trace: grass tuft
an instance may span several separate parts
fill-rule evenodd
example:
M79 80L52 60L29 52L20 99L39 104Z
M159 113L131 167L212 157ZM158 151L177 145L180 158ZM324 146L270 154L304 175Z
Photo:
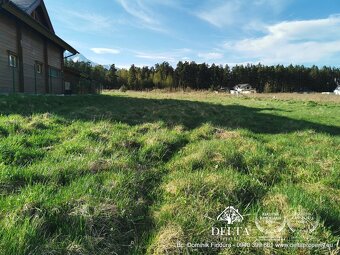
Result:
M110 92L103 95L66 97L44 96L0 96L1 107L0 112L0 253L8 255L52 255L77 254L82 255L135 254L338 254L339 222L340 132L339 97L322 97L318 95L254 95L237 97L205 92L178 93L148 92ZM237 247L225 248L217 247L210 249L195 247L182 249L177 243L220 242L220 238L211 235L211 226L224 226L216 217L228 206L237 207L245 218L240 226L252 228L252 234L240 241L257 241L266 234L258 232L254 221L259 210L274 210L278 208L290 219L298 212L313 215L318 219L318 228L312 233L290 231L287 224L281 233L275 233L275 237L302 243L329 243L335 245L330 249L294 249Z

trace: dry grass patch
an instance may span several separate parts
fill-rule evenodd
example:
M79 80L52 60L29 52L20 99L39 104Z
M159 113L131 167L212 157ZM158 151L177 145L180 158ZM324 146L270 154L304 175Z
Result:
M99 159L89 163L89 170L93 173L97 173L103 171L109 170L113 165L113 164L112 160L103 159Z
M221 139L237 139L241 137L240 133L237 131L230 131L222 129L216 129L215 134L216 138Z
M148 253L154 255L159 255L170 254L168 255L182 254L182 249L176 246L178 242L184 243L185 238L184 237L184 233L181 228L180 226L174 225L169 225L169 226L162 228L156 236L154 241Z

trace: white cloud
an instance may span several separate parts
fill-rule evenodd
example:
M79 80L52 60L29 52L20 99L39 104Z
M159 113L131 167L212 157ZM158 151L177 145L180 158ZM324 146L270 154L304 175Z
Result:
M225 56L221 53L217 52L209 52L207 53L198 53L198 57L206 60L214 60L221 59Z
M265 14L269 15L274 14L281 12L284 8L291 0L257 0L253 1L243 0L232 0L226 1L210 0L201 10L196 13L196 16L219 28L236 24L246 24L253 20L257 20L262 18L264 13Z
M239 56L244 57L267 64L278 63L316 63L331 57L340 52L340 15L335 15L325 19L294 21L287 21L272 25L268 25L266 34L262 37L246 39L225 43L224 48L230 52L236 52Z
M227 25L231 25L235 22L236 16L237 15L233 15L238 12L240 8L240 4L239 1L232 0L210 10L205 10L197 14L198 17L208 22L217 27L222 27Z
M173 58L168 56L155 54L139 53L140 54L134 55L138 58L148 59L157 60L162 60L167 61L165 60L172 61L173 61Z
M97 54L119 54L120 52L119 50L110 48L91 48L91 51Z
M178 63L176 62L184 58L188 58L188 57L184 55L192 53L190 49L182 48L184 49L177 49L165 52L135 52L135 57L149 60L158 61L166 61L173 64Z
M114 20L108 17L106 17L96 13L85 11L80 11L64 10L62 11L63 15L60 15L61 11L55 10L56 12L55 18L59 21L63 23L69 28L75 31L80 32L90 32L103 33L103 32L107 33L108 30L112 30L114 24L122 22L119 20Z
M151 16L148 9L145 8L141 1L125 0L117 0L122 6L125 10L127 12L131 15L143 21L143 22L152 24L156 22L155 21Z
M117 0L117 1L124 9L127 13L135 18L140 22L135 24L137 25L145 27L149 29L161 32L165 32L164 27L163 29L159 21L159 18L156 18L157 14L150 9L147 5L145 1L139 0Z

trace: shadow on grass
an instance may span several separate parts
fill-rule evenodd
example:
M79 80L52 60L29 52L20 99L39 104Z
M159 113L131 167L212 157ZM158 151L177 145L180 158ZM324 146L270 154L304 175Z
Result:
M62 97L50 96L17 96L0 96L0 115L6 115L17 114L23 116L28 116L35 114L51 113L68 121L78 120L85 121L99 121L103 120L115 122L120 122L132 125L161 121L170 126L181 125L188 129L194 129L208 122L227 129L242 128L247 129L255 133L272 134L288 133L296 131L311 130L332 135L340 135L340 127L315 123L310 121L293 119L288 117L280 116L267 112L274 111L286 112L285 110L270 108L259 108L236 105L220 105L211 103L170 99L151 99L101 95L91 96ZM108 218L99 218L102 222L94 222L93 229L101 229L108 233L114 228L119 232L108 236L117 246L109 248L125 254L132 254L134 248L127 246L133 241L141 246L135 250L145 252L143 245L148 236L144 234L154 228L154 223L149 211L155 200L157 189L162 182L162 177L167 173L151 170L136 174L136 178L132 180L126 180L125 184L126 188L125 193L130 193L134 201L143 201L139 204L136 202L127 216ZM54 214L46 212L46 223L40 233L49 234L52 238L57 231L66 235L73 231L59 228L66 219L67 225L74 227L83 224L81 217L66 217L62 214ZM16 178L6 185L0 185L0 193L6 194L16 192L18 188L22 188L29 184L44 183L52 180L37 176L32 180L28 181L23 178ZM67 185L85 173L78 173L74 176L68 172L56 175L52 181L59 186ZM151 160L165 163L179 150L186 145L186 141L181 141L177 144L169 145L169 151L160 159ZM256 192L242 190L237 196L245 200L245 203L250 203L250 199L255 197ZM0 137L8 135L7 131L0 126ZM134 143L126 145L133 148L139 145ZM152 158L149 154L146 158ZM80 235L85 233L75 233ZM121 237L119 233L124 233Z
M28 116L35 113L52 113L68 120L73 120L94 121L105 120L122 122L130 125L134 125L152 122L162 121L170 126L181 125L188 129L193 129L207 122L226 128L244 128L256 133L272 134L287 133L302 130L310 129L322 133L327 133L331 135L340 135L340 127L315 123L304 120L299 120L268 113L263 113L263 111L280 110L271 108L257 108L238 105L221 105L203 102L169 99L150 99L119 96L97 95L95 96L59 97L51 96L20 96L0 97L0 114L6 115L13 114L19 114L24 116Z

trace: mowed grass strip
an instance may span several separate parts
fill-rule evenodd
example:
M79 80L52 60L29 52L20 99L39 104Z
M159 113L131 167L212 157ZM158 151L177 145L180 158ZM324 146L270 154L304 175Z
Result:
M336 254L340 222L339 198L340 156L340 106L338 100L298 100L293 98L233 97L210 93L166 93L116 92L95 96L56 97L52 96L0 96L0 254L13 255L26 254L232 254ZM237 207L245 216L244 225L254 229L255 212L264 207L279 207L287 215L295 211L306 211L319 217L319 228L308 236L285 229L278 237L309 243L330 243L335 246L331 249L306 249L302 250L271 248L262 249L246 248L185 249L177 247L177 242L214 242L218 241L211 233L211 227L217 224L216 216L229 205ZM249 241L256 241L256 235L245 238Z

